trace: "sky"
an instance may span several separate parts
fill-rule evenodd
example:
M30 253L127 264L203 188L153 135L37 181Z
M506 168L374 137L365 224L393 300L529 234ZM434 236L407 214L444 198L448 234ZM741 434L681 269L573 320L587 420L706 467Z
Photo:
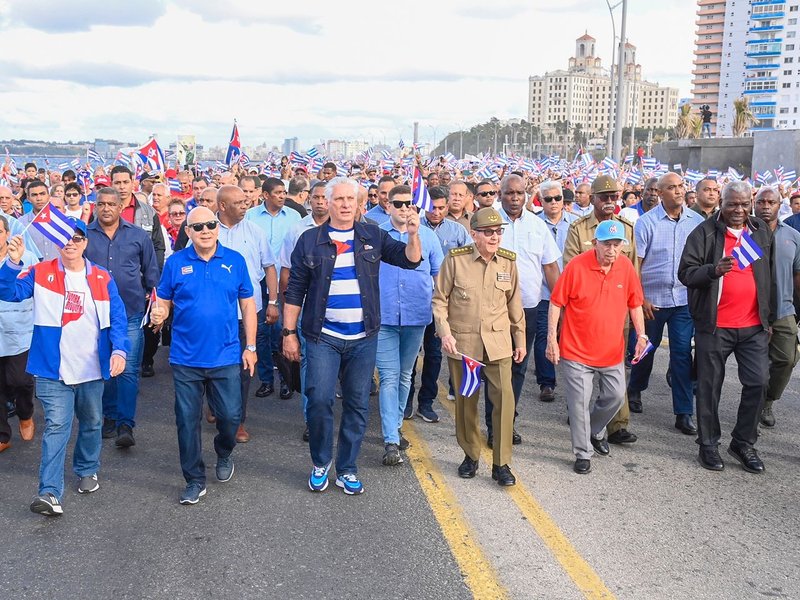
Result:
M244 0L0 0L0 137L59 141L107 138L143 143L155 132L163 146L180 135L194 134L206 147L226 145L236 118L243 146L280 145L284 138L298 136L301 148L328 139L357 139L390 144L411 140L413 121L419 121L419 140L424 142L490 119L526 118L529 76L566 67L578 37L587 31L596 38L603 65L608 68L612 49L612 25L606 0L408 0L399 3L374 0L287 2ZM678 88L680 98L689 96L693 52L696 4L695 0L628 0L627 39L635 45L645 79ZM621 5L615 12L619 36Z

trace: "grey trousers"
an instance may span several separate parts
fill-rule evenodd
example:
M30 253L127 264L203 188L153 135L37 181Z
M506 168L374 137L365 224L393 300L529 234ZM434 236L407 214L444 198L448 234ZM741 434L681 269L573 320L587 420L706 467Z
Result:
M573 451L577 458L590 459L594 453L590 440L590 435L598 439L605 434L605 428L624 403L626 387L623 362L611 367L602 368L592 367L571 360L561 359L563 385L565 392L570 422L570 427ZM593 381L596 373L599 377L599 395L592 406Z

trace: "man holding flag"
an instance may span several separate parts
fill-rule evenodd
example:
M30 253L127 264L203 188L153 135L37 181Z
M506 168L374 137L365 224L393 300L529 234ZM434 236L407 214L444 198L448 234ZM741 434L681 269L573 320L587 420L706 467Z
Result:
M492 476L501 486L512 486L517 482L510 469L514 412L514 396L511 379L512 362L521 363L526 355L525 322L514 252L499 248L505 223L494 208L482 208L471 216L472 245L450 250L443 263L437 280L433 300L433 314L442 348L448 355L448 362L456 391L456 431L458 443L466 455L458 470L459 476L470 479L476 475L481 448L477 407L481 365L486 377L488 395L495 407L492 416L494 437Z
M739 461L747 472L758 473L764 472L764 466L754 447L758 434L758 422L767 387L769 366L768 351L770 326L775 317L774 270L774 236L769 226L759 218L750 216L752 205L751 187L747 182L733 181L723 187L721 208L716 216L711 216L688 236L679 266L678 277L688 289L688 301L695 328L695 348L698 376L696 407L700 465L707 469L721 472L724 466L718 450L721 434L718 410L727 359L733 353L737 359L739 377L742 385L741 399L728 453Z

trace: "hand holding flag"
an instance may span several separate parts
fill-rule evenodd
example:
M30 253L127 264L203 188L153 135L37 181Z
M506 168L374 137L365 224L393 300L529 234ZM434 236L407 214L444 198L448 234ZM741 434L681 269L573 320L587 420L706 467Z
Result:
M152 305L149 310L150 321L154 328L155 329L160 328L168 316L168 309L160 302L154 289L151 294L151 303Z
M737 261L740 270L743 270L762 257L763 257L763 251L749 234L746 227L742 232L736 245L732 251L732 255Z
M480 384L480 369L486 365L472 358L462 354L462 365L463 369L462 378L459 394L465 398L470 397L478 391Z

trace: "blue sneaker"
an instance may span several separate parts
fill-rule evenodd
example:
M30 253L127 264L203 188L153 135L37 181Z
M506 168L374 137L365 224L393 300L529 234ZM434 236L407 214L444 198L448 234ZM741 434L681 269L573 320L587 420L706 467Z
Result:
M439 422L439 418L438 414L434 411L432 407L428 406L420 406L418 409L416 414L425 422L430 423L435 423Z
M351 473L347 473L338 476L335 483L338 487L342 488L345 494L350 495L363 494L364 488L362 483L356 474Z
M218 481L223 482L229 481L232 477L235 469L232 457L230 455L225 458L218 457L218 458L215 470Z
M331 461L327 465L320 467L314 466L308 480L308 486L311 491L317 492L321 492L327 489L329 481L328 480L328 475L331 465Z
M181 496L179 502L184 505L193 505L198 503L200 498L206 495L207 491L205 485L198 482L192 482L188 483L184 492Z

